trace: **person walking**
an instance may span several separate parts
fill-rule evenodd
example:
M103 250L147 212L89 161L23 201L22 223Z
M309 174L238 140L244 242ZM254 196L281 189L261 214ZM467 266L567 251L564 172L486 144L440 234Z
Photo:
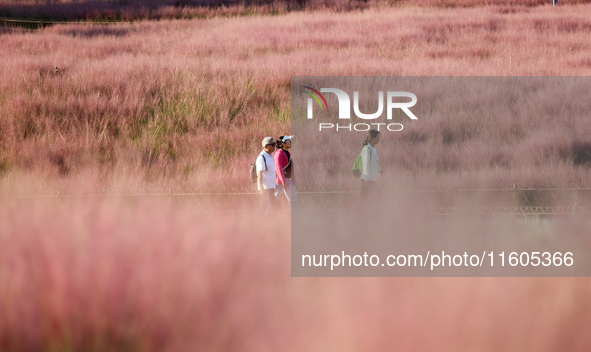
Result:
M293 161L291 157L291 148L293 135L289 136L280 136L277 142L277 150L274 155L277 179L276 178L277 185L276 200L279 201L283 193L286 197L291 210L297 210L297 198L294 186L294 174Z
M382 171L380 166L379 159L375 146L380 142L380 132L372 129L368 133L364 143L363 141L364 146L361 153L361 158L362 170L360 178L361 178L361 198L366 199L371 196L379 196L379 189L377 185L378 176Z
M276 144L272 137L265 137L262 142L263 149L256 160L256 169L258 190L262 196L263 204L267 207L265 214L270 210L274 208L276 203L275 192L277 188L276 181L276 169L273 154Z

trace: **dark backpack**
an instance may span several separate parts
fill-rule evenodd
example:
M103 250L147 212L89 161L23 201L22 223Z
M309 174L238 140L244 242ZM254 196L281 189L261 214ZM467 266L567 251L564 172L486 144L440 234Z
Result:
M257 183L258 177L256 170L256 160L255 163L251 164L250 169L250 179L252 183ZM258 155L261 156L262 156L265 166L265 171L269 171L268 170L266 162L266 159L263 154Z

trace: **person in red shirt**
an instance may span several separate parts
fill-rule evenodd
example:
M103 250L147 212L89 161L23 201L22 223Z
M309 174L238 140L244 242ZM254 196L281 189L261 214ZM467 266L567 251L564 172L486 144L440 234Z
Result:
M277 201L279 201L282 195L285 194L291 209L296 211L297 207L297 198L294 187L293 166L293 161L290 154L293 135L291 136L280 136L277 142L277 149L274 155L276 174L277 191L276 196Z

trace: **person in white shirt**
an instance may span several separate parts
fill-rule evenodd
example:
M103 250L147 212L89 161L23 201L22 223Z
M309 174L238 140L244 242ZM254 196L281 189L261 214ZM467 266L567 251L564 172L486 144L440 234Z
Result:
M380 166L379 159L375 146L380 142L380 132L376 130L370 130L364 142L364 147L361 153L362 170L361 177L361 195L363 199L371 195L379 195L379 189L376 182L382 170Z
M275 193L277 189L276 180L276 170L273 155L276 144L272 137L265 137L262 142L263 150L259 155L256 160L257 183L259 192L262 196L263 200L269 208L267 210L274 208L276 202Z

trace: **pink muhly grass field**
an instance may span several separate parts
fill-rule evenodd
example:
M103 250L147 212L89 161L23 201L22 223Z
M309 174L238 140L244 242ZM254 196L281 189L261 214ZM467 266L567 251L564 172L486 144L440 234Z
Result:
M290 76L298 75L585 75L590 73L588 36L591 28L589 4L573 6L521 8L486 7L451 9L405 7L347 13L316 12L294 13L272 17L220 18L206 20L149 22L108 26L58 25L33 33L0 35L2 59L0 89L0 174L7 176L21 171L49 178L69 178L88 173L107 181L122 181L139 178L149 184L172 182L188 187L247 187L245 172L260 149L260 140L267 135L279 136L290 132ZM480 143L476 139L466 141L480 153L500 162L512 159L511 151L498 147L500 139ZM422 133L437 139L442 130L434 124ZM553 124L542 123L537 126L541 133L555 133ZM458 142L448 145L464 154L464 144ZM557 135L566 144L584 142ZM514 176L498 176L500 182L514 182ZM458 171L465 167L464 158L456 158ZM457 173L449 172L440 177L457 177ZM528 149L529 140L516 148Z
M0 351L114 351L277 350L279 346L289 346L294 334L290 331L298 314L290 305L289 261L281 258L289 258L289 233L279 234L261 229L261 223L256 217L238 216L229 212L216 220L195 208L175 208L151 202L130 203L123 200L65 200L58 203L53 200L24 200L2 201L0 225ZM283 214L265 222L270 227L289 226L289 217Z
M199 207L161 203L157 201L91 198L87 199L12 199L0 203L0 350L5 351L279 351L457 350L550 351L585 351L591 342L585 326L591 312L588 298L591 288L587 279L553 278L290 278L289 214L283 213L262 220L260 213L229 208L224 214L213 216ZM589 226L584 223L574 223L556 230L582 234ZM530 228L540 232L543 224L533 221Z
M411 121L403 112L391 120L371 120L382 122L380 143L376 146L383 172L381 179L395 179L399 188L428 188L445 186L455 188L507 188L515 185L544 188L588 187L591 179L591 124L588 117L591 106L591 79L576 77L478 77L370 78L298 78L291 83L295 85L337 86L346 91L359 90L361 111L376 111L377 91L384 91L387 85L405 87L419 96L419 102L411 109L419 118ZM363 129L379 128L365 124L371 121L357 119L341 120L337 108L328 113L319 112L312 121L306 118L305 103L308 96L296 92L293 96L294 107L292 125L295 135L292 153L297 162L300 186L357 188L359 181L351 176L350 170L356 157L360 152L367 134ZM387 130L384 123L395 122L404 127L401 131L393 132ZM326 94L327 104L332 107L338 104L336 95ZM319 132L320 122L333 124L330 128L323 127Z
M3 195L52 192L94 194L91 188L116 182L126 189L247 186L247 172L264 136L287 134L290 128L290 76L299 75L588 75L591 71L589 38L591 11L589 4L557 7L487 7L450 10L413 7L372 9L356 13L310 12L277 16L127 24L105 27L70 25L55 26L30 34L0 34L0 168ZM437 351L587 351L591 341L586 327L591 311L589 279L583 278L290 278L290 215L282 212L263 220L260 212L229 207L221 214L212 214L202 207L158 201L154 198L0 198L0 351L366 351L370 350ZM459 169L483 156L520 166L492 137L485 144L472 139L469 153L459 143L448 146L459 153L450 157ZM585 141L572 139L565 133L554 135L554 124L540 124L538 133L518 147L522 151L553 150L553 146L585 146ZM549 179L575 180L589 173L574 173L570 167L547 169ZM417 168L428 181L456 180L463 175L452 172L429 175L430 168ZM590 225L582 220L559 227L556 231L585 235ZM525 174L503 169L492 178L500 183L522 178ZM444 144L437 123L425 131ZM93 186L76 191L67 185L72 180ZM27 185L22 179L43 179L39 185ZM538 233L545 226L534 220L531 225ZM578 125L582 135L587 125Z

